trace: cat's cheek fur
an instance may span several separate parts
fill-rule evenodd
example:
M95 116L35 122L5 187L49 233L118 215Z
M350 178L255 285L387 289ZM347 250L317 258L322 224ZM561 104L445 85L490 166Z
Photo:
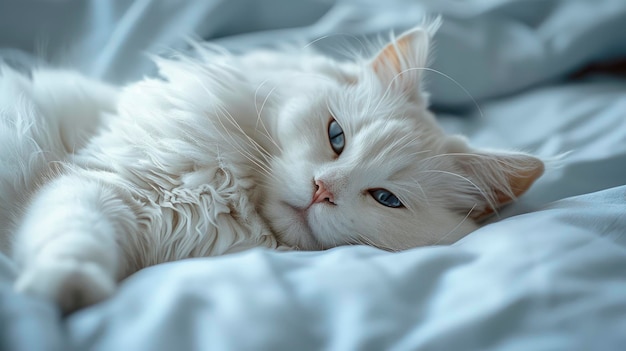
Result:
M268 178L261 195L263 199L260 209L264 217L278 236L281 243L301 249L308 250L319 249L320 245L315 239L307 223L304 210L310 203L314 192L313 175L315 165L309 162L304 162L306 155L302 155L302 149L291 149L284 152L281 158L274 160L272 167L273 177Z
M309 212L308 216L309 224L316 238L325 249L340 245L363 243L390 251L396 251L421 246L440 244L451 244L478 228L475 222L463 215L456 214L443 208L424 208L416 213L404 208L387 208L377 203L371 197L353 198L354 203L336 206L324 204L314 205Z

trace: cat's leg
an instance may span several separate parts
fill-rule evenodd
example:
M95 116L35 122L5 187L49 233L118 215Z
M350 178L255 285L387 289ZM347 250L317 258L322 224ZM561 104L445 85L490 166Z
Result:
M16 290L56 301L65 313L90 305L111 295L114 291L118 277L127 269L120 245L123 245L124 238L136 231L136 222L134 213L112 187L104 185L99 181L76 175L65 175L53 181L38 192L28 209L18 230L14 245L13 255L20 268L20 273L15 285Z
M84 147L89 139L96 133L106 113L111 113L115 110L117 95L116 88L84 77L75 72L43 69L33 71L30 76L17 72L5 65L0 61L0 251L9 253L16 222L21 217L19 213L36 187L47 180L44 176L52 163L67 160L68 156Z

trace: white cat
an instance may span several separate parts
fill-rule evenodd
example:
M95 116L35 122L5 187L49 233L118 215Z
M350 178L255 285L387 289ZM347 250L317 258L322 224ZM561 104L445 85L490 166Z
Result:
M367 244L391 251L423 245L451 243L477 228L476 220L525 192L544 170L541 160L521 153L494 153L470 148L462 137L444 135L429 110L420 83L434 25L415 28L389 43L373 58L342 63L307 50L290 52L256 51L239 57L209 46L197 47L197 58L156 59L161 78L147 79L123 88L112 87L66 71L35 70L30 78L3 67L0 76L0 211L2 248L14 257L21 271L16 286L17 290L55 300L66 313L98 301L113 293L117 281L146 266L191 257L219 255L258 246L315 250L350 244Z

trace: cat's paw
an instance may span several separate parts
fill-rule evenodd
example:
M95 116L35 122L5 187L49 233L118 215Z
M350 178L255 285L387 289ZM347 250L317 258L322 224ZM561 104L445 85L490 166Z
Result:
M73 259L60 259L34 265L26 268L20 275L14 285L17 291L47 299L53 301L58 304L65 315L78 309L91 305L104 299L113 294L116 285L115 280L95 263L78 261Z

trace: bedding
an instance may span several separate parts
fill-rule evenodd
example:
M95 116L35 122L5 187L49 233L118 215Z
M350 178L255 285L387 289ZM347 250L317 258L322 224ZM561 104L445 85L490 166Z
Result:
M15 268L8 258L0 254L0 350L194 350L217 349L289 350L618 350L626 348L626 80L608 69L596 70L597 65L626 58L626 3L620 0L576 1L469 0L465 1L290 1L286 0L165 2L157 1L100 2L95 1L3 1L0 5L0 58L23 69L46 62L79 69L89 75L120 84L154 73L146 54L186 50L184 38L192 34L238 52L286 41L340 55L351 49L365 50L362 44L392 30L399 32L420 22L424 15L441 13L445 22L436 37L436 51L426 80L433 106L446 130L466 134L475 146L524 150L548 159L547 173L517 202L503 210L485 226L451 246L433 246L392 253L361 246L341 247L321 252L279 252L257 249L221 257L193 259L149 267L124 280L113 298L63 318L53 304L12 292Z

